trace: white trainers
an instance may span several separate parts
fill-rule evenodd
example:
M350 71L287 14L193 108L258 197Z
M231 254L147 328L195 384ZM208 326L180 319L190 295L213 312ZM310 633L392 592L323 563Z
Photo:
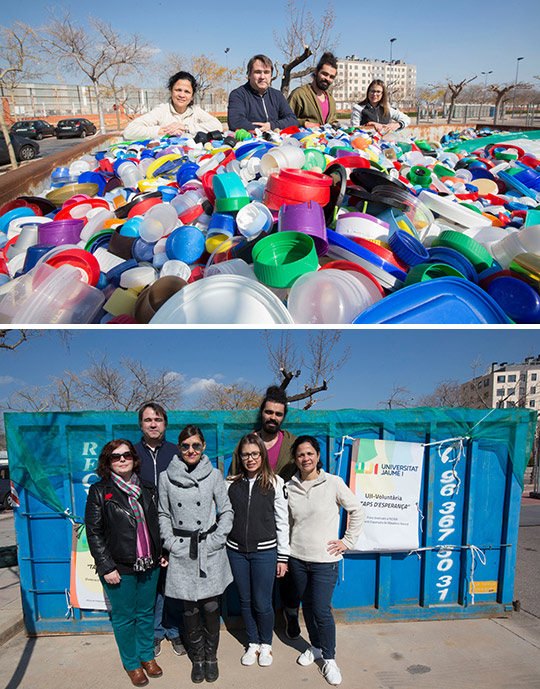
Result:
M259 666L264 667L270 666L272 664L273 660L272 650L272 646L268 644L261 644L259 650L258 662Z
M334 659L325 660L323 666L322 673L327 682L331 685L337 685L341 684L342 680L341 672Z
M322 650L311 646L303 652L297 659L297 663L303 666L310 666L313 662L322 658Z
M260 648L259 644L250 643L246 652L242 657L241 660L242 665L249 666L253 665L256 661L259 654Z

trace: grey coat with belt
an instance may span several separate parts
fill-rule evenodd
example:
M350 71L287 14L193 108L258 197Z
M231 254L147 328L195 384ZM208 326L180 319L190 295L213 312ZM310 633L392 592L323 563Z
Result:
M225 479L219 470L214 468L207 456L203 455L200 461L190 473L185 464L177 455L172 459L166 471L160 473L159 486L159 519L164 548L170 552L166 582L165 595L177 599L196 601L221 594L233 579L225 547L226 539L233 525L233 511L228 497ZM175 534L173 530L195 532L194 536ZM206 531L216 528L205 537Z

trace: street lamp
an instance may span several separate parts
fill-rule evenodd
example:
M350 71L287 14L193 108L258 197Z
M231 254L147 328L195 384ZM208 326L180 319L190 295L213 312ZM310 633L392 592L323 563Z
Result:
M393 82L392 53L393 43L398 39L394 37L390 39L390 70L389 87L392 87L391 86ZM390 88L388 90L389 94L389 99L391 103L391 100L392 92Z
M484 104L485 100L485 96L487 88L487 78L489 74L493 73L493 69L489 71L482 71L480 74L485 75L485 79L484 90L482 98L482 107ZM481 117L481 112L480 115Z
M512 118L514 117L515 111L515 105L516 91L518 79L519 62L525 58L523 57L519 57L517 58L516 67L516 71L514 88L513 97L513 105Z
M226 71L227 95L228 97L229 91L229 78L228 59L228 54L230 50L231 49L227 47L224 51L225 52L226 60Z

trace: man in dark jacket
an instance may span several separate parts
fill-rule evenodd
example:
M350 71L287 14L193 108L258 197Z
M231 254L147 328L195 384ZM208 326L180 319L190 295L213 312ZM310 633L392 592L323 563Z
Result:
M157 487L159 483L159 474L166 470L173 457L177 454L178 450L176 445L165 440L165 433L168 422L167 413L162 406L154 402L146 402L139 408L139 423L143 436L140 442L135 445L135 449L141 461L141 468L140 477L151 482ZM179 600L171 598L165 598L164 591L167 568L161 568L155 609L154 628L154 653L157 657L161 651L161 642L165 637L171 642L175 655L184 655L186 651L182 643L180 626L182 618L182 606Z
M259 54L251 58L248 64L247 71L248 82L229 93L228 110L228 125L231 130L244 129L252 131L256 128L266 131L298 125L298 121L280 90L270 88L273 66L271 60L265 55Z
M288 409L287 396L284 390L276 386L270 386L266 392L259 410L260 427L256 432L263 441L268 451L269 461L272 470L286 481L290 479L297 469L295 462L291 454L291 447L296 439L295 435L281 428ZM300 635L300 629L298 619L298 611L300 603L300 599L291 574L287 573L280 581L280 596L284 615L286 636L291 639L297 639ZM240 472L239 446L237 445L233 453L232 463L229 473L236 474Z

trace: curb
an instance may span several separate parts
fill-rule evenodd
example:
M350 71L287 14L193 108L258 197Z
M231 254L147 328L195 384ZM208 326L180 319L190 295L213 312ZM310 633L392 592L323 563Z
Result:
M5 628L0 631L0 646L5 644L15 636L24 630L24 618L22 615L14 621Z

